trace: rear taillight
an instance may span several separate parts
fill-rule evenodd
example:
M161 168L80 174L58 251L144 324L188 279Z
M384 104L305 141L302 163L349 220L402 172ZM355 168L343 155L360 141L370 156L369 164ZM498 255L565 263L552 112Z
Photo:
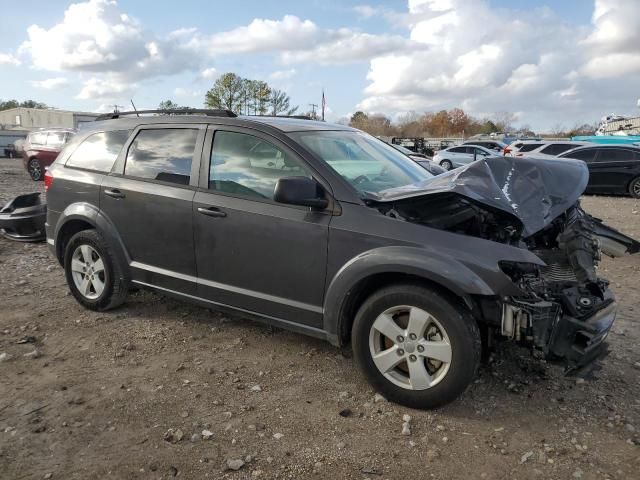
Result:
M511 149L509 147L505 147L504 149L504 153L505 155L511 153Z
M52 186L54 177L53 177L52 173L48 170L46 170L45 173L44 178L44 182L45 192L48 191L51 186Z

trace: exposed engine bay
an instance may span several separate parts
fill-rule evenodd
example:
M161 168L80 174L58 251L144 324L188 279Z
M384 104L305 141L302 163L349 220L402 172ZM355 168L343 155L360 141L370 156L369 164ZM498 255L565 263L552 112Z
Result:
M586 184L586 167L579 164L561 164L565 171L554 171L555 164L540 160L512 159L502 157L475 162L453 175L437 177L421 196L390 192L370 205L389 217L459 234L480 238L529 250L544 262L543 266L526 263L500 262L499 267L521 291L521 295L497 299L502 316L495 326L501 335L533 346L550 358L562 359L569 371L586 365L606 353L605 339L615 318L616 304L607 280L598 276L597 266L602 254L616 256L640 252L640 243L608 227L582 210L578 199ZM563 191L563 184L575 186L570 192Z

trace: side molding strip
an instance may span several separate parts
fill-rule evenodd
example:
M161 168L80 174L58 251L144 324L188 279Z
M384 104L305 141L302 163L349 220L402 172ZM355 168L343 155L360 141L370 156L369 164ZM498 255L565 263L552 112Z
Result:
M194 283L203 285L217 289L231 292L268 301L311 312L321 314L325 313L323 307L300 302L294 300L276 296L254 291L203 279L188 275L134 261L130 263L130 267L139 269Z

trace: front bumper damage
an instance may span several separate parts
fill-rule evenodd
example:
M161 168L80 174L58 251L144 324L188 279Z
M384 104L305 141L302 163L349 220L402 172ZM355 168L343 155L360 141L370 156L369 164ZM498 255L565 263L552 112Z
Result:
M607 290L607 296L601 308L589 314L578 317L564 313L561 305L555 302L547 301L532 302L513 299L503 304L502 327L502 335L529 344L544 354L547 359L559 361L564 364L566 373L573 373L591 366L595 361L603 358L609 353L606 339L616 317L617 305L611 292Z
M14 241L27 242L37 242L45 240L46 203L41 203L40 192L20 195L9 201L0 211L0 232L4 237Z

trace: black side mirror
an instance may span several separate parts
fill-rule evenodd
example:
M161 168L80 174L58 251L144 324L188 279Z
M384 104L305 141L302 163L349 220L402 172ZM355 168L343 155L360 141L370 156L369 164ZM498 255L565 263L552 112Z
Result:
M310 207L316 209L325 209L328 205L328 200L323 197L323 188L313 179L308 177L298 176L292 176L279 179L274 190L274 200L280 203Z

